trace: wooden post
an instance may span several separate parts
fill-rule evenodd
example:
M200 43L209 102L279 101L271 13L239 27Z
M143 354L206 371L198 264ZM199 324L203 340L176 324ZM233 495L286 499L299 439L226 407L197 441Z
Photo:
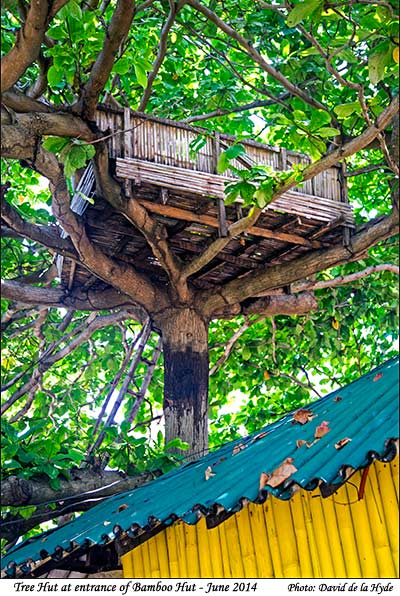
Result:
M281 170L284 171L287 169L287 151L285 148L281 148L279 154L279 165Z
M341 202L348 204L349 202L348 198L348 194L346 174L346 164L344 160L340 165L338 172L338 176L340 187ZM343 227L343 245L347 247L351 247L351 230L352 229L345 225Z
M225 205L223 198L216 199L217 203L217 209L219 225L219 237L228 237L228 230ZM217 173L217 165L220 153L220 135L217 131L214 134L214 173Z
M132 157L133 141L133 137L131 129L131 119L130 108L124 108L123 125L123 130L125 131L122 136L121 143L123 150L123 154L126 159ZM127 196L131 198L132 194L131 181L125 178L124 183L124 189Z

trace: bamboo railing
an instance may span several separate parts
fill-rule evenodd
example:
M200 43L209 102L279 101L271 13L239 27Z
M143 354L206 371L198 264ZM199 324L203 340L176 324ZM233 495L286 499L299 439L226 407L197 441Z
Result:
M223 175L216 175L216 166L220 152L236 141L230 135L215 134L203 129L134 112L129 109L102 108L97 111L97 124L104 131L109 130L114 132L109 140L110 156L116 160L116 175L126 181L125 187L128 195L133 190L129 181L133 181L136 187L145 184L191 195L207 196L222 201L226 180L233 176L229 170ZM286 193L271 204L267 208L311 218L324 224L340 219L345 226L352 226L353 214L348 202L340 166L334 166L305 182L301 188L296 188ZM269 165L278 170L290 169L293 165L310 163L310 158L300 153L269 146L251 140L241 141L246 149L246 156L233 161L232 165L240 169L250 164ZM202 145L195 156L191 156L191 148L201 138Z

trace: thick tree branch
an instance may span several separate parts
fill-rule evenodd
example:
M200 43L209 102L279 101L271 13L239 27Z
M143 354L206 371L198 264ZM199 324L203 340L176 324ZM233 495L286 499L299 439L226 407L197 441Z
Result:
M310 179L349 156L367 147L391 122L397 113L399 108L399 98L397 95L392 101L371 125L361 134L342 146L328 154L324 157L308 166L303 171L301 180L306 181ZM279 195L293 188L297 183L292 180L288 180L285 184L280 187L278 191Z
M59 476L60 486L57 490L52 489L44 476L27 479L11 476L1 482L1 493L2 505L11 507L32 506L37 506L38 510L27 520L18 515L9 514L1 520L0 529L2 534L9 542L22 535L32 528L45 521L76 511L85 511L96 505L103 499L123 492L132 490L159 476L160 472L144 473L134 477L127 476L122 472L110 471L89 467L84 469L73 468L70 472L70 481ZM51 504L55 504L55 508L50 508Z
M90 77L83 90L80 101L81 112L84 118L88 120L92 120L100 94L103 90L114 64L114 61L121 44L129 31L135 12L135 4L134 0L118 0L115 10L110 23L106 30L102 49L98 55L96 60L91 70Z
M35 61L39 54L46 28L50 3L46 0L31 1L25 22L22 27L17 33L15 43L11 50L1 59L1 89L5 91L15 84L31 63Z
M60 110L59 106L55 107L44 103L27 96L15 87L6 91L2 92L1 99L2 103L14 111L19 113L34 112L48 113Z
M165 298L161 291L145 277L137 272L130 264L120 263L109 257L90 241L87 235L82 220L70 209L70 196L62 170L54 155L40 147L36 150L33 161L27 160L28 165L50 179L50 186L53 196L53 213L71 239L78 254L82 265L87 268L98 277L118 290L129 295L135 303L140 305L147 310L152 310L163 305Z
M47 504L90 496L103 497L133 489L154 477L151 473L145 473L139 476L132 477L126 476L121 472L104 470L100 471L92 468L78 469L70 469L71 480L67 480L60 475L60 487L56 490L51 487L46 477L40 476L27 479L11 476L1 483L1 501L3 506L27 506Z
M1 200L1 216L8 226L21 237L32 240L46 247L59 254L77 260L77 253L70 239L61 237L59 228L52 226L45 226L25 221L11 205L6 200Z
M189 299L189 291L184 279L181 278L181 262L174 254L170 248L167 239L167 233L165 227L155 221L144 207L133 197L127 198L123 196L121 186L109 175L109 163L107 147L103 146L98 148L95 159L96 165L96 176L99 190L105 199L144 235L153 253L169 276L172 285L179 295L181 299L185 301Z
M351 248L339 244L328 249L317 250L310 253L293 261L270 267L266 266L262 271L251 273L242 278L234 280L228 283L218 292L204 292L200 297L200 308L211 316L229 310L235 304L253 296L268 294L270 290L288 285L302 280L313 274L350 261L356 260L375 244L398 233L398 214L395 210L391 215L377 220L367 226L363 226L353 237Z
M95 311L122 308L128 309L134 319L139 321L143 321L146 315L144 310L137 305L129 296L112 288L97 291L89 290L84 291L79 289L71 292L63 288L46 288L35 286L28 286L20 282L9 280L1 280L1 291L3 298L26 305L33 305L46 306L58 308L72 308L81 311Z
M7 126L13 125L19 127L32 136L55 135L55 136L75 138L89 142L94 141L96 136L82 119L78 117L64 112L52 113L43 112L21 113L14 113L12 119L9 112L2 109L1 116L1 124Z
M265 317L271 317L277 315L285 315L294 316L303 315L318 309L318 305L317 301L312 293L305 291L296 295L272 295L261 298L242 306L242 312L247 315L256 314L261 314Z

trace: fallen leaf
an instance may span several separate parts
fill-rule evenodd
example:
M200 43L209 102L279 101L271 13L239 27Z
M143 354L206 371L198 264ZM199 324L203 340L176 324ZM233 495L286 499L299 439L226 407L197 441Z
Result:
M340 440L335 444L335 448L338 450L342 449L343 447L349 443L352 439L346 437L346 438Z
M303 425L312 420L315 416L312 412L311 410L303 409L298 409L293 415L293 422L295 423L297 422Z
M205 480L207 481L212 477L216 475L216 474L212 472L212 469L209 465L205 472Z
M373 379L373 382L375 382L379 380L379 379L383 377L383 374L381 373L377 373Z
M128 505L127 504L123 504L119 506L117 512L118 510L118 513L128 508Z
M260 476L259 491L261 492L262 490L266 485L267 484L270 477L270 475L264 472L262 472Z
M265 431L264 431L254 437L251 441L251 443L253 443L268 435L270 433Z
M274 470L268 479L267 484L272 487L277 487L291 476L297 469L293 464L294 458L286 458L279 467Z
M245 449L246 449L246 445L242 444L244 443L239 443L241 444L236 445L233 450L232 455L235 455L241 451Z
M335 402L339 402L342 401L343 398L340 396L336 396L333 401Z
M329 423L328 421L324 421L316 428L314 436L317 440L318 439L322 437L332 430L328 427Z
M307 444L307 441L303 440L297 440L296 442L296 446L297 448L301 448L304 444Z

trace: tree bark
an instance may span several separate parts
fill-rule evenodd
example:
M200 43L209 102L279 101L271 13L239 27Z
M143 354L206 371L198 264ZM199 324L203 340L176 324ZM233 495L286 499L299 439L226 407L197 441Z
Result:
M175 438L179 438L189 444L189 449L184 452L185 456L191 459L202 456L208 449L208 387L209 367L208 344L208 321L192 308L186 307L179 309L168 309L163 315L160 324L163 345L164 361L164 398L165 440L166 444Z

